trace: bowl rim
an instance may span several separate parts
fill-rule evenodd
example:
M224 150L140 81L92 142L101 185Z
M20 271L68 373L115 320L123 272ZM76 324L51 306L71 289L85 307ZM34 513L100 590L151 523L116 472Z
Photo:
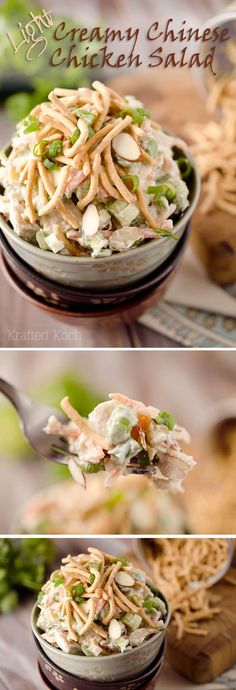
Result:
M64 261L70 265L77 265L86 266L86 264L98 266L105 263L108 264L113 261L118 262L130 256L135 258L140 257L148 251L150 247L157 243L162 246L172 239L168 237L158 237L138 247L125 252L115 253L107 257L98 257L95 259L90 256L85 256L81 257L58 254L48 251L43 250L24 240L16 234L13 228L11 228L7 220L5 220L4 215L0 212L0 226L4 233L8 234L15 242L19 247L28 248L28 252L37 257L48 261L52 260L58 263ZM191 218L199 199L201 186L200 177L197 166L188 146L185 144L184 153L188 158L192 166L194 179L193 192L193 197L188 208L184 212L175 225L173 229L175 233L182 228L183 224L187 224ZM3 150L7 153L12 143L8 143Z
M82 660L87 660L89 659L89 663L95 664L98 663L98 657L86 657L86 656L81 654L75 655L71 655L62 651L59 648L55 647L42 638L41 634L38 629L36 623L36 616L38 607L37 600L33 606L31 613L31 630L33 634L36 638L42 647L42 642L46 649L53 650L59 655L59 658L67 659L71 657L76 657ZM111 660L114 658L125 658L129 654L130 654L137 649L142 650L149 644L151 640L160 638L163 634L163 632L165 636L170 620L171 616L171 610L170 605L164 594L160 590L158 596L160 596L166 605L167 611L165 621L165 627L163 630L159 631L146 640L142 644L135 648L123 653L121 652L109 655L110 656L99 657L99 659ZM147 582L151 582L153 584L151 579L147 577Z

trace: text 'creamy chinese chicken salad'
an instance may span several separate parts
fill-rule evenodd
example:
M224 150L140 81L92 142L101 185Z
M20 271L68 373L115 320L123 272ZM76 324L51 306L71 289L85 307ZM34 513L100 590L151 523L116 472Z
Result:
M19 122L11 144L12 148L10 155L1 154L0 181L4 189L4 195L0 197L0 210L11 224L15 232L25 240L45 250L69 255L98 257L109 256L114 252L126 251L149 240L162 236L171 236L178 239L173 232L175 222L189 205L187 180L191 173L191 166L186 156L184 142L163 132L160 126L153 122L141 103L132 96L122 97L99 81L94 81L93 89L83 88L76 90L56 88L49 94L48 101L36 106L26 120Z
M158 487L175 491L181 491L182 482L188 472L195 464L193 458L182 451L178 441L189 443L189 435L185 429L177 425L173 416L169 413L133 400L122 394L116 393L109 396L110 400L99 404L89 415L87 419L82 418L72 406L66 396L61 402L61 407L70 420L68 424L62 424L54 416L50 417L44 432L51 434L55 434L68 440L68 466L73 477L80 484L86 488L86 475L105 470L108 474L105 484L107 487L122 474L146 474L151 477Z
M62 559L62 565L60 569L52 573L49 581L43 586L38 599L38 606L41 610L37 622L43 638L52 645L67 653L95 656L124 652L143 643L148 637L164 629L167 612L165 603L158 595L158 590L146 581L146 575L123 558L115 558L91 546L86 554L81 554L75 557L71 556Z

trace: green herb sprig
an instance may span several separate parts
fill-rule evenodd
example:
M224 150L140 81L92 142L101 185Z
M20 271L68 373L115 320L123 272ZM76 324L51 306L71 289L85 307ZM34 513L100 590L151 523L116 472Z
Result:
M35 537L16 540L4 538L0 539L0 613L5 614L14 609L18 604L22 596L30 591L39 592L44 581L48 568L53 562L56 554L56 550L52 540L45 538L39 538Z

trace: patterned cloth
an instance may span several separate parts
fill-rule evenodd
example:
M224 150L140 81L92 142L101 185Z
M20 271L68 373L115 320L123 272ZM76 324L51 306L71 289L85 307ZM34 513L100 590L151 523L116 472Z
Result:
M168 304L162 301L143 314L139 319L140 323L166 336L187 347L198 348L232 348L236 346L236 319L207 312L188 308L174 304Z

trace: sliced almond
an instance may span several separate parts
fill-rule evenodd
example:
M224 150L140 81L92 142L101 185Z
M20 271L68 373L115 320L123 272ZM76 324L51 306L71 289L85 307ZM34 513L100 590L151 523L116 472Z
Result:
M134 585L134 581L133 577L126 572L122 571L120 571L116 574L115 579L116 583L122 586L127 587L131 587Z
M74 479L82 488L86 488L86 482L84 474L79 466L73 457L70 457L68 461L68 467L71 474Z
M141 154L141 151L136 141L130 134L125 132L122 132L116 136L112 142L112 147L116 154L120 157L131 161L135 161L139 159Z
M94 235L98 231L99 225L99 214L97 209L95 205L93 204L89 204L84 214L83 213L82 224L82 231L89 237Z
M122 629L120 623L116 619L112 619L110 622L108 630L109 636L112 640L116 640L120 638L122 633Z

